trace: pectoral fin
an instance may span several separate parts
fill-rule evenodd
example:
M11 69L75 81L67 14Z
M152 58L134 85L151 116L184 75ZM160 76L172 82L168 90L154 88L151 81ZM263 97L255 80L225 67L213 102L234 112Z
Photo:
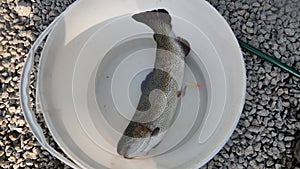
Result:
M185 87L184 85L180 91L177 91L177 96L178 98L181 97L185 96L186 91L187 87L187 85L185 85Z

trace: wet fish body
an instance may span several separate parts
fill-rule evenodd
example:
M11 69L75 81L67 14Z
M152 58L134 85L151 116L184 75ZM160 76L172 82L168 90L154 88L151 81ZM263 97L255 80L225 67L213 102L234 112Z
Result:
M117 152L125 158L132 158L145 155L153 148L158 145L163 138L167 130L170 126L173 120L177 105L181 95L181 88L183 81L185 60L184 59L188 54L190 50L189 43L185 40L176 36L172 30L171 17L165 9L157 9L159 10L148 11L133 15L132 18L139 22L143 23L150 27L154 32L153 37L157 44L156 57L153 70L141 84L141 89L142 93L135 114L124 132L118 143Z

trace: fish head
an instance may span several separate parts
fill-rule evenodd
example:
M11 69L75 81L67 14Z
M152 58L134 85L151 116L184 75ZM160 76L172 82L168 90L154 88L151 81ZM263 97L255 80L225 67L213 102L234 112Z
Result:
M134 128L130 128L130 127L125 130L125 135L123 135L119 141L117 146L117 150L118 154L119 154L125 158L129 159L134 158L140 156L146 155L148 152L150 150L157 144L153 143L153 139L154 135L156 135L157 130L153 131L146 127L141 125L142 126L137 126Z

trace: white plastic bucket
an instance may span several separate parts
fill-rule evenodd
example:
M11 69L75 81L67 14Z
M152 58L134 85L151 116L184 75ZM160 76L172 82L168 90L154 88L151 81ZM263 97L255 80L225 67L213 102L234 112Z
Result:
M192 0L188 2L181 0L117 0L113 1L91 0L81 0L75 3L56 19L42 34L33 46L25 65L21 80L21 104L26 119L32 131L42 146L53 155L74 168L160 168L169 169L181 168L197 168L202 166L214 156L224 145L229 138L237 124L244 102L246 83L245 68L241 52L236 39L227 23L217 11L204 0ZM197 82L201 84L202 89L188 88L186 94L183 98L177 111L177 117L163 141L144 158L125 159L116 153L116 144L134 111L135 104L140 94L139 87L141 82L149 72L155 56L155 45L152 38L153 32L145 26L136 23L131 19L131 15L143 11L163 8L168 10L172 16L173 29L176 34L188 40L191 45L192 51L188 57L185 72L184 82ZM29 77L33 63L34 55L37 45L49 34L48 38L40 58L36 97L40 100L41 108L48 127L54 139L70 160L65 158L48 145L30 107L30 103L28 91Z

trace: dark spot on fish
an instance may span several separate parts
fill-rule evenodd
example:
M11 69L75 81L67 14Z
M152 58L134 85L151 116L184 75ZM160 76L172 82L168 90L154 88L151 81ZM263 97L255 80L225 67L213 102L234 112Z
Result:
M110 78L110 76L106 76L106 78Z
M151 130L147 127L145 123L140 123L132 121L131 120L130 124L129 124L124 132L124 135L129 137L136 138L145 138L150 136L151 132Z
M151 72L146 76L145 81L144 79L141 85L141 91L143 92L147 87L148 82L150 81L153 76L153 71Z
M148 74L145 79L142 83L141 86L142 94L138 104L137 109L138 111L145 112L151 108L151 104L149 100L149 96L152 91L156 89L158 89L162 91L167 95L169 95L176 94L178 87L176 80L172 77L169 73L159 69L155 69L154 67L153 71Z
M137 126L139 127L135 128L134 133L134 138L144 138L150 131L147 127L141 126Z

